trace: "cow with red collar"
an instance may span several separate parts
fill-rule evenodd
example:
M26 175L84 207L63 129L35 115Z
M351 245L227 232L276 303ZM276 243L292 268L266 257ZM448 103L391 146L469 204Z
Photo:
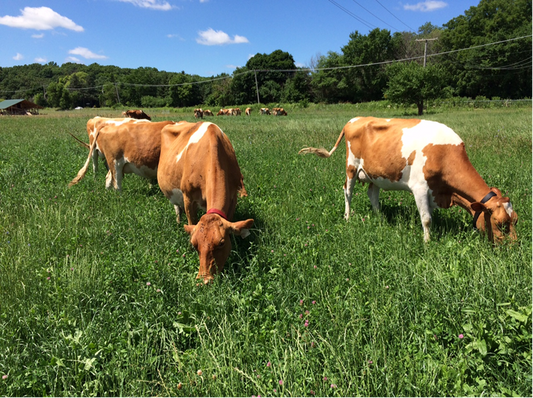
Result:
M248 229L252 227L254 220L250 219L242 221L232 222L237 202L238 192L241 197L247 195L243 183L243 179L234 150L228 138L216 124L207 122L191 123L182 121L164 127L161 133L161 153L157 178L161 190L175 208L178 225L184 209L189 224L183 227L190 236L190 242L199 253L200 265L197 278L203 278L205 284L213 279L214 275L222 270L231 250L231 234L237 234L244 238L249 234ZM200 208L208 211L197 221L197 212Z
M170 121L158 122L152 122L145 120L133 120L129 122L105 123L102 127L97 129L89 149L89 155L85 164L74 179L70 182L69 186L77 184L85 175L93 153L96 149L103 154L109 167L106 179L106 189L114 188L120 191L122 187L122 180L125 173L134 173L142 177L152 180L156 178L161 146L161 131L163 127L174 122Z
M343 129L334 147L329 151L310 147L302 149L299 153L314 153L321 157L330 157L337 148L344 136L346 143L346 181L344 186L345 202L345 219L349 218L352 193L356 181L369 183L368 196L374 209L379 210L379 190L405 190L413 193L424 231L424 240L429 242L432 211L437 207L448 208L454 205L459 205L474 215L474 227L486 233L491 242L500 243L507 237L514 241L516 237L515 227L518 217L507 197L503 197L499 189L488 186L468 159L463 141L455 132L445 125L432 121L412 119L382 119L370 117L358 117L349 121Z

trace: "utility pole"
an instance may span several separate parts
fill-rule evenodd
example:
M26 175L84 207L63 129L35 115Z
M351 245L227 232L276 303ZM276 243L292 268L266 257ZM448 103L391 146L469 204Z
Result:
M431 39L416 39L417 43L418 42L424 41L425 42L424 53L424 61L423 65L424 69L426 67L427 53L427 45L428 41L431 41L438 40L438 38L433 38Z

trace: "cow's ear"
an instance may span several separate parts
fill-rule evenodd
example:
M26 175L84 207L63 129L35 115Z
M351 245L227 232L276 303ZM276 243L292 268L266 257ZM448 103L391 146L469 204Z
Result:
M192 236L193 233L196 226L195 225L191 225L185 224L184 227L185 231L190 235Z
M473 211L479 212L477 211L483 212L489 209L483 204L479 202L474 202L470 204L471 207Z
M252 218L247 220L235 222L230 224L230 229L231 233L235 234L239 234L242 238L246 238L250 233L248 229L252 227L254 222Z

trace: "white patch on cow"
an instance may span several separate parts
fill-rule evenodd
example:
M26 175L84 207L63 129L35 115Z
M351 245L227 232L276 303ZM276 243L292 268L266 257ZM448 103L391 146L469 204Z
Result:
M180 152L177 156L176 162L179 162L180 159L183 154L187 149L189 145L199 142L206 132L209 126L213 124L214 123L208 122L203 122L196 132L193 133L184 149Z
M184 208L184 204L183 193L180 189L176 188L172 189L170 197L168 197L169 200L173 205L183 209Z
M443 124L431 121L423 120L420 123L413 127L403 129L402 142L402 156L407 159L413 151L421 152L423 148L430 144L437 145L459 145L463 143L460 137L451 129Z
M510 202L507 202L503 204L504 208L506 212L509 216L510 217L512 217L513 210L512 206Z
M123 160L124 164L123 165L123 173L134 173L144 178L149 179L153 179L157 178L157 167L153 169L146 166L142 164L139 168L133 163L130 162L128 158L124 157Z
M353 123L360 119L359 117L354 117L356 118L352 118L351 121L350 119L348 123Z

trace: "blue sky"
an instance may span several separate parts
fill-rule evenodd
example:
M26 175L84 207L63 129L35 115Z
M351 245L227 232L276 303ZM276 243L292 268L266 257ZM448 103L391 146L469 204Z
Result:
M60 65L66 62L89 64L114 65L124 68L153 67L163 71L195 74L206 77L234 71L235 67L244 66L249 58L258 53L268 54L278 49L290 53L298 66L309 66L311 59L332 51L339 52L348 43L350 33L356 31L364 35L376 27L392 31L416 31L427 22L441 26L471 7L480 4L478 0L269 0L64 0L0 0L0 67L37 63L55 62Z

